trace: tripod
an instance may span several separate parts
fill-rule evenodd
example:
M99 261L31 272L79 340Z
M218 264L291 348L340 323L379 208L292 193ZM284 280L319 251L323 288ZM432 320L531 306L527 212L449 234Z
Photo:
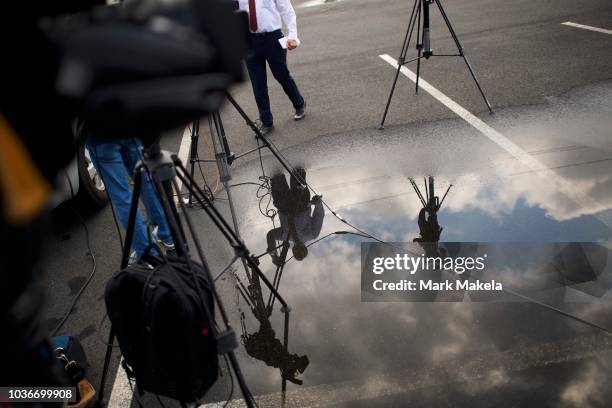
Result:
M428 59L431 57L461 57L464 61L490 113L494 112L481 86L467 57L456 33L440 1L441 0L415 0L403 42L394 79L379 128L384 130L384 125L401 69L405 65L415 61L417 62L416 83L415 93L418 93L421 61L423 58ZM430 30L430 6L435 3L436 4L458 50L458 54L436 54L431 47ZM415 27L416 27L416 47L418 54L416 58L406 60Z
M226 166L230 166L237 157L234 153L231 152L229 146L225 133L224 127L219 112L215 110L208 118L211 135L215 132L219 135L219 141L223 147L223 152L218 154L223 154L225 157ZM190 173L191 179L194 179L195 170L195 166L201 163L211 163L218 162L218 158L217 154L215 160L200 159L198 153L198 147L200 123L200 119L195 119L191 125L191 135L189 159L190 167ZM188 193L188 204L193 206L193 197L191 193ZM210 197L214 196L212 190L210 193Z
M235 259L241 258L250 269L270 290L283 306L284 311L289 312L290 308L259 268L257 260L249 251L239 237L231 228L203 190L194 183L189 174L177 156L161 150L157 140L146 149L144 159L137 167L134 177L134 190L121 264L122 269L127 267L144 173L148 173L156 189L176 246L177 255L185 259L191 271L196 273L192 262L184 228L173 198L173 190L178 190L177 178L187 187L194 198L202 207L235 251ZM248 407L254 407L253 398L246 384L233 350L237 347L237 340L222 302L213 284L211 289L225 327L225 331L214 333L219 353L227 355L231 367L234 372ZM209 281L213 282L203 251L188 213L184 207L185 203L179 200L179 205L183 208L182 213L202 265ZM98 404L103 405L104 388L115 336L111 326L107 347L98 399Z
M172 233L178 255L189 260L189 252L182 223L180 221L178 210L173 199L173 190L179 192L176 177L187 189L191 200L195 199L201 206L234 249L234 258L230 263L219 275L224 274L240 257L250 282L255 278L261 279L282 306L282 310L288 323L290 310L289 306L259 268L259 260L251 254L242 241L237 231L237 222L232 204L230 208L234 225L234 230L213 205L212 200L204 190L198 186L192 176L185 168L177 156L161 151L158 140L147 149L144 162L139 165L135 174L134 190L130 212L130 221L127 228L121 265L121 269L127 268L142 182L143 171L148 171L155 185ZM217 337L219 351L227 354L238 381L248 407L253 407L253 399L245 382L233 351L237 346L236 338L220 299L213 285L213 294L227 330ZM296 177L298 183L305 184L302 179L281 156L230 94L226 91L225 96L256 135L258 147L234 157L238 158L266 147L288 172ZM220 118L217 115L218 123L215 127L218 143L213 139L218 164L227 170L219 173L226 174L224 184L229 193L229 164L227 159L229 148ZM115 335L111 325L99 391L97 405L103 406L105 385L112 353ZM208 276L210 274L205 258L187 211L183 208L183 214L202 264ZM192 148L192 157L197 154L198 122L192 129L192 140L197 143ZM177 200L182 207L186 204L181 200ZM220 146L224 147L222 152ZM195 165L197 161L190 164Z
M193 177L195 164L199 162L217 162L220 180L227 193L230 212L236 236L241 239L234 205L231 193L230 182L232 178L230 168L232 163L239 158L260 150L267 147L276 159L296 180L299 184L304 185L304 180L293 169L276 150L269 141L260 131L256 124L249 117L229 92L225 92L226 98L253 131L257 141L258 147L237 155L231 152L226 136L222 120L218 111L208 116L210 134L215 154L215 160L203 160L197 159L197 144L199 136L199 120L192 122L192 136L190 152L191 173L190 190L193 189ZM256 276L252 275L249 271L248 265L243 261L244 269L250 285L254 285ZM237 258L233 260L218 276L222 275L231 268ZM271 291L270 298L273 302L278 297L276 291ZM192 195L190 191L188 203L192 205ZM283 312L288 314L289 311L283 303ZM279 287L275 284L275 290ZM264 143L260 145L260 141Z

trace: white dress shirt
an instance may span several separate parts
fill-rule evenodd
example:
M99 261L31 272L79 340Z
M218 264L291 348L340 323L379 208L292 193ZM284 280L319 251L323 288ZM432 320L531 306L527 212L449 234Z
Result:
M290 0L255 0L258 33L271 32L282 28L282 23L284 23L288 31L287 35L288 39L298 41L297 25L295 12ZM248 13L249 9L249 0L239 0L239 7Z

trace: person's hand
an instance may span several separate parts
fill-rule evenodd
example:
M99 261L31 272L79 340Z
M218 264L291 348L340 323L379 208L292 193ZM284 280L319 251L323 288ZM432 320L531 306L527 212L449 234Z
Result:
M311 203L315 205L320 204L322 201L322 196L320 195L316 195L311 199Z
M287 48L290 50L292 50L298 47L298 44L296 40L288 39L287 42Z

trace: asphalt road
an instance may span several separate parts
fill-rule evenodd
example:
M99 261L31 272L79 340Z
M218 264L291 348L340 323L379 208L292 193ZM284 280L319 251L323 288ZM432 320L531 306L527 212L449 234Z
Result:
M383 133L377 129L395 70L378 56L385 53L397 59L412 4L408 1L386 1L344 0L303 8L313 2L295 2L302 45L288 55L291 71L308 103L307 118L296 124L292 119L292 108L277 83L270 81L270 95L276 129L270 139L297 164L365 166L380 170L387 167L400 174L474 174L486 178L501 169L505 176L514 175L527 185L533 176L521 161L473 129L427 92L414 93L414 84L401 75ZM611 116L612 36L562 25L566 21L610 29L612 6L608 0L552 1L452 0L443 4L497 114L490 117L460 58L433 58L423 63L421 74L429 83L541 161L550 170L576 185L609 210L612 187L609 179L612 144L609 123L590 120L590 115ZM104 282L118 269L120 248L111 213L108 208L85 219L96 264L96 274L61 331L78 336L86 348L91 364L89 376L96 385L99 381L108 328L103 301ZM69 203L54 213L54 228L46 240L45 252L39 267L48 295L42 323L48 330L55 326L92 269L85 231ZM221 112L232 151L241 152L255 147L253 135L229 105ZM435 12L432 21L432 47L439 53L454 52L452 40ZM202 216L198 221L209 251L219 258L214 261L220 265L228 252ZM237 100L254 119L257 112L248 82L231 91ZM236 163L237 179L256 181L253 168L257 163L257 156L250 156ZM162 141L169 150L178 150L183 131L170 132ZM593 213L596 209L566 206L564 215ZM112 385L119 355L115 352L108 386ZM215 180L215 169L206 163L203 168L209 180ZM210 144L200 143L201 157L210 156ZM545 196L554 202L559 197L552 193ZM563 122L569 111L575 120ZM263 154L271 168L270 154ZM227 212L227 206L220 200L221 209ZM215 394L222 400L224 389Z

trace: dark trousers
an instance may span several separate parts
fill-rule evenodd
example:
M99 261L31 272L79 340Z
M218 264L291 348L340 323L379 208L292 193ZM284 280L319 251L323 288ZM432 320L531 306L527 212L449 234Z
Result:
M273 125L273 118L270 107L270 103L268 94L266 62L267 62L274 77L281 85L284 91L292 102L294 108L297 109L304 105L304 100L295 82L291 76L286 61L287 50L282 48L278 41L283 35L280 29L273 32L261 34L251 34L252 48L252 54L246 61L246 63L261 121L263 125L268 126Z
M308 188L299 189L299 184L295 177L291 176L289 185L284 174L280 174L272 177L271 180L271 192L274 206L278 209L279 212L288 215L293 215L297 214L308 208L310 200L310 192ZM299 168L295 170L305 182L306 177L306 173L304 169Z

